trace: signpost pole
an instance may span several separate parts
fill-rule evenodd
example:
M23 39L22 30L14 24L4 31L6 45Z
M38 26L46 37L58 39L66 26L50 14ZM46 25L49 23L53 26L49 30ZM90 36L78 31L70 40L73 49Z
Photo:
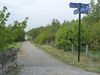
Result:
M77 14L79 14L79 18L78 31L78 48L77 46L78 54L78 62L80 62L80 58L81 46L81 14L88 14L89 12L89 4L77 3L70 3L69 7L70 5L70 8L79 8L75 10L74 11L75 16Z
M78 62L80 62L80 44L81 38L80 40L81 36L80 38L81 34L81 2L79 5L79 9L78 7L79 11L79 19L78 32Z

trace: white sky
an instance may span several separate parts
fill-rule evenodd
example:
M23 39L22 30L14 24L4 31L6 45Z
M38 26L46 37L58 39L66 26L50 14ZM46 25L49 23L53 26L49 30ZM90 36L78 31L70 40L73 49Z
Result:
M3 6L7 6L8 10L11 14L10 18L9 19L9 23L12 23L13 21L18 19L19 20L23 20L25 16L26 17L29 17L28 25L26 29L26 31L30 29L35 28L40 26L44 26L52 22L52 19L57 19L61 22L63 22L63 20L68 20L77 19L78 17L78 15L73 15L73 10L75 9L69 8L69 3L72 2L77 2L86 3L90 3L90 0L0 0L0 10Z

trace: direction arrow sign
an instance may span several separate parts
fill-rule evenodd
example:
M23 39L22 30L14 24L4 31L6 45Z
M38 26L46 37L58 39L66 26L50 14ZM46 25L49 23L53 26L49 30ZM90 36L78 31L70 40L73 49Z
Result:
M89 4L77 3L71 3L68 5L72 8L79 8L81 4L81 7L88 6Z
M89 14L89 6L85 6L81 8L80 11L82 14ZM75 9L77 10L74 10L74 15L79 14L79 9Z
M85 6L80 9L81 12L88 11L89 9L89 5L87 6Z
M74 15L79 14L79 10L77 9L75 10L74 11ZM89 11L87 10L80 13L84 14L89 14Z
M75 9L77 10L74 10L74 15L79 14L79 9Z

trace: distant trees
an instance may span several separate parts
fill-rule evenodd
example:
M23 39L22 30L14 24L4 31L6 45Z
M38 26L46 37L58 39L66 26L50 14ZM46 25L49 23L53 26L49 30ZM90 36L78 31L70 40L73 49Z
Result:
M2 10L0 12L0 49L8 48L10 44L11 44L17 41L21 41L25 39L24 38L25 33L24 29L26 26L28 18L25 18L25 20L21 22L15 21L12 26L11 24L9 25L6 24L8 17L9 19L10 14L11 13L7 12L7 7L4 6Z
M59 30L56 35L56 45L58 48L62 48L65 49L69 47L69 45L70 47L73 41L72 32L72 31L69 24L68 26L67 24L68 22L66 24L66 25L62 26Z
M32 37L34 40L36 42L40 44L45 44L43 43L49 44L53 44L55 41L56 33L60 27L61 26L60 22L56 19L53 19L52 24L50 25L45 26L47 27L42 27L30 30L28 33L31 37L32 35Z
M64 21L62 25L57 19L53 19L52 23L49 25L45 27L42 27L30 30L28 33L28 34L34 38L34 42L41 44L50 44L50 46L52 41L52 45L56 46L57 48L61 48L65 50L69 50L69 48L71 48L72 43L77 49L77 45L78 39L77 40L78 34L78 20L74 20L70 22L68 21ZM94 50L100 50L100 30L99 32L100 28L100 0L98 0L98 2L96 5L93 0L90 1L92 1L91 4L91 9L92 9L91 13L87 16L83 17L82 21L81 30L81 48L84 47L84 49L87 44L89 46L89 50L93 51Z

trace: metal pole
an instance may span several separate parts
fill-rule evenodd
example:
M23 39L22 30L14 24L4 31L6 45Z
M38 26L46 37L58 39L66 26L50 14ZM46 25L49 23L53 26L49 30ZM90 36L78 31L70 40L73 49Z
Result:
M81 39L80 38L81 34L80 30L81 32L81 27L80 29L81 25L81 13L80 8L81 10L81 4L80 2L79 11L79 19L78 32L78 62L80 62L80 43Z

